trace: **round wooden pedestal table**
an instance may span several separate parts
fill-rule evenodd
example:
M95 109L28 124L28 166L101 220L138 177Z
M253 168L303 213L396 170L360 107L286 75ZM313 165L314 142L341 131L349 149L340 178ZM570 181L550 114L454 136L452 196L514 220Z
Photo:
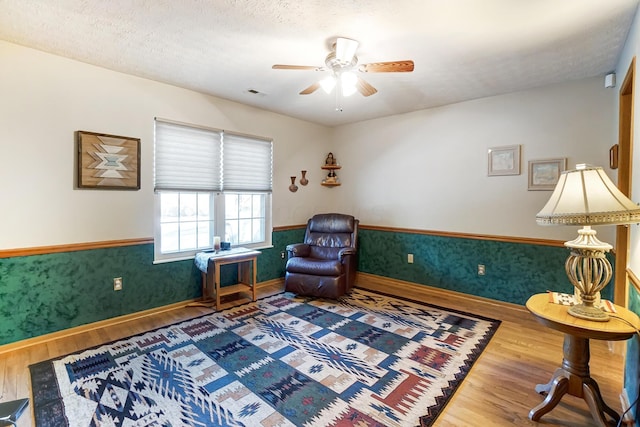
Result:
M593 339L611 341L626 340L632 337L640 326L640 321L637 315L623 307L615 305L616 313L611 313L611 319L606 322L592 321L576 318L568 313L568 306L550 303L548 294L535 294L527 301L526 306L539 322L550 328L564 333L563 360L561 367L557 369L548 383L536 385L535 391L546 395L546 399L529 412L529 418L533 421L538 421L545 414L551 411L560 401L563 395L568 394L585 400L595 421L601 426L615 426L621 416L604 402L597 383L590 375L589 366L590 353L588 340ZM606 414L612 419L607 421Z

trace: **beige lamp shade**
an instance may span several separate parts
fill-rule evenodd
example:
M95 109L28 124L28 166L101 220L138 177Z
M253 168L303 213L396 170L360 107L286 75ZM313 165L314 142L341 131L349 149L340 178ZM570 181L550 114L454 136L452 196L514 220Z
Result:
M536 220L539 225L612 225L621 224L640 223L640 207L623 194L619 190L608 177L602 168L586 165L577 165L575 170L566 171L562 173L552 195L544 207L536 216Z
M609 321L609 316L596 303L599 299L600 292L608 283L612 276L612 267L605 255L613 246L597 239L595 230L590 227L594 225L610 225L635 223L640 222L640 207L623 195L608 177L602 168L585 165L577 165L576 169L563 172L548 202L536 216L537 223L541 225L570 225L583 226L578 232L577 238L564 244L571 251L565 263L565 269L568 277L580 299L580 303L570 307L567 312L574 317L595 321Z

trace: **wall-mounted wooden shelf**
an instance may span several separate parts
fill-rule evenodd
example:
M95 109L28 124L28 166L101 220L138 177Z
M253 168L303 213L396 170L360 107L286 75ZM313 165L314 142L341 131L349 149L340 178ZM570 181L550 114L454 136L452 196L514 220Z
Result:
M327 177L321 181L321 185L328 187L340 186L341 184L337 176L334 171L341 169L341 166L337 164L337 162L334 157L332 153L329 153L326 160L324 165L321 166L321 169L330 171Z

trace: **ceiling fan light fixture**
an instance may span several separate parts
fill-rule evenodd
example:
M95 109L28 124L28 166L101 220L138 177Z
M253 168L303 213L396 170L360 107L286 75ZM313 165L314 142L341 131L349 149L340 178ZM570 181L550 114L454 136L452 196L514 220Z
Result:
M319 81L320 85L325 92L325 93L330 94L334 88L336 84L336 80L334 76L330 75L325 78Z
M343 96L347 97L353 94L357 91L357 76L352 72L345 72L340 74L340 80L342 91Z
M357 76L355 72L370 73L383 73L412 72L414 68L414 62L410 60L369 63L358 65L358 59L355 54L359 44L356 40L338 37L332 45L331 50L325 58L325 66L294 65L276 64L271 67L275 69L302 70L311 70L330 73L301 91L299 95L309 95L322 87L323 91L330 95L334 90L337 104L336 110L342 111L338 98L350 96L356 92L361 93L365 98L378 93L377 89L363 79Z
M344 38L337 38L335 47L336 51L335 55L337 60L342 64L346 65L352 62L359 43L355 40Z

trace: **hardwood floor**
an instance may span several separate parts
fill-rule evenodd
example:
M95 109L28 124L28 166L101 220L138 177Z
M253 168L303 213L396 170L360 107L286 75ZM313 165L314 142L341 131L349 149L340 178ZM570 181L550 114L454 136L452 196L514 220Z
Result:
M542 401L543 397L535 393L534 388L537 383L547 383L562 360L563 335L538 324L524 307L512 305L400 282L394 286L385 281L376 280L375 276L359 275L359 287L389 293L401 292L404 297L501 320L502 324L485 350L434 425L436 427L517 426L546 426L583 427L595 426L585 401L571 396L565 396L557 407L536 423L528 419L529 410ZM26 348L0 354L0 402L30 396L29 365L38 362L198 316L212 310L199 307L185 307L114 325L102 327L74 335L32 345ZM619 412L623 373L622 345L617 342L615 348L605 341L591 341L591 374L599 384L606 403ZM34 426L30 407L19 420L18 427ZM259 289L259 297L281 291L281 287L270 286ZM227 302L222 307L236 304Z

